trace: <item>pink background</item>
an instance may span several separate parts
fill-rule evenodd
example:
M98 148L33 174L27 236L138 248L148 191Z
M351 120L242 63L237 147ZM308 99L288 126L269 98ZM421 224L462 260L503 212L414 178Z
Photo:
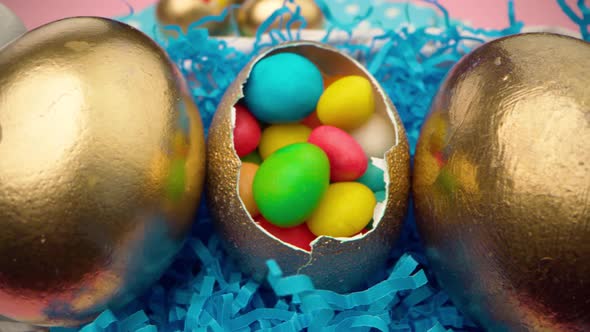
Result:
M123 0L0 0L4 4L15 12L24 22L26 26L30 29L54 20L72 16L86 15L112 17L128 14L128 8ZM439 0L449 11L453 17L471 22L475 27L498 28L505 27L507 23L507 0ZM560 26L578 30L560 9L555 0L515 0L517 18L523 21L528 25L543 25ZM137 12L156 2L155 0L127 0ZM575 4L576 0L567 0L568 3Z

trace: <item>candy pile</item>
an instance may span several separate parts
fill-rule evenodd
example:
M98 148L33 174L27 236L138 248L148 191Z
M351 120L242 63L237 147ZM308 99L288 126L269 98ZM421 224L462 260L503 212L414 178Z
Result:
M391 146L393 132L389 127L390 119L376 112L375 98L371 82L363 76L325 75L308 58L292 53L279 53L260 60L254 67L244 89L245 96L235 107L234 147L242 162L239 183L239 194L248 212L266 230L283 241L308 251L311 243L317 236L348 237L363 233L370 229L377 203L385 201L386 195L384 154Z

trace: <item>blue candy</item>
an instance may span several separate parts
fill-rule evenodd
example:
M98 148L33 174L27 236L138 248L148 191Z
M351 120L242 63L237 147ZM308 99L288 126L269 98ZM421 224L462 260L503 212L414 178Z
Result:
M262 59L255 65L245 86L245 101L249 109L259 121L270 123L285 123L298 122L313 112L320 97L323 92L323 80L321 72L311 61L299 55L291 53L282 53Z

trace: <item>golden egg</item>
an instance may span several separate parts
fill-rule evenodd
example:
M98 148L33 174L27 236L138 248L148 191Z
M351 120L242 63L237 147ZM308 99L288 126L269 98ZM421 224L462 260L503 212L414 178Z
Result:
M546 33L536 33L511 36L490 42L478 48L459 62L450 73L432 104L431 113L423 127L416 152L413 188L417 220L435 275L455 303L488 331L590 331L590 101L590 44L574 38Z
M162 27L169 25L174 25L178 26L186 33L191 24L207 16L219 16L229 6L237 1L232 0L160 0L156 7L156 14L158 21ZM228 30L230 21L228 16L223 20L218 22L212 21L200 26L208 29L211 35L224 35ZM163 30L167 34L173 34L173 31Z
M266 260L275 259L286 275L305 274L311 277L316 287L342 292L353 290L363 286L368 277L384 266L387 258L398 236L406 209L409 190L409 150L404 128L394 106L378 83L361 64L334 48L320 43L299 41L286 43L264 51L247 64L227 91L214 117L208 136L208 178L207 195L214 223L228 252L239 264L243 271L251 275L257 280L263 280L267 273ZM320 70L330 76L347 75L358 75L366 78L371 82L376 100L375 112L390 121L390 130L394 131L391 147L383 156L387 194L386 201L378 204L375 210L373 228L365 234L347 238L319 237L314 241L310 252L284 242L273 236L254 222L239 197L238 180L241 162L233 146L233 132L235 124L235 105L243 96L243 86L257 61L280 52L289 52L301 55L313 62Z
M292 2L286 2L283 0L246 0L242 6L238 9L237 19L240 30L244 35L251 36L255 35L261 24L266 20L277 10L283 7L284 5L292 11L299 7L302 15L306 22L306 29L322 29L324 22L324 16L321 10L314 0L295 0ZM284 29L291 16L290 15L284 15L282 20ZM268 28L275 29L280 27L279 18ZM299 28L301 24L297 23L292 25L294 29Z
M0 51L0 229L0 315L16 320L42 325L74 325L89 320L107 307L116 308L132 299L160 276L185 240L201 193L205 167L204 135L198 111L184 88L182 79L162 49L141 32L127 25L106 18L69 18L51 23L29 32Z

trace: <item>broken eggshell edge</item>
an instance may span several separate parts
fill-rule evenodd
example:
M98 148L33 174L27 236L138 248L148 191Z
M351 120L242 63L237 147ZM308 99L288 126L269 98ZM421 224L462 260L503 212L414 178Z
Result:
M266 260L275 259L285 275L304 274L310 277L317 288L332 290L338 292L348 292L362 288L373 274L383 268L398 237L407 209L410 184L410 154L404 127L394 105L374 77L357 61L329 45L308 41L296 41L282 44L265 50L253 58L242 70L226 92L218 108L209 131L207 159L208 166L207 185L207 198L214 225L228 254L233 257L241 269L261 283L267 274ZM282 52L291 52L304 56L316 64L321 71L329 75L347 74L363 76L371 82L376 100L376 112L388 117L395 132L395 142L385 155L387 168L385 175L387 190L381 218L375 221L375 226L364 235L347 238L319 237L312 242L312 251L308 252L281 241L256 224L247 211L239 196L238 187L241 162L233 146L233 131L235 124L235 105L243 96L243 87L256 63L263 58Z

